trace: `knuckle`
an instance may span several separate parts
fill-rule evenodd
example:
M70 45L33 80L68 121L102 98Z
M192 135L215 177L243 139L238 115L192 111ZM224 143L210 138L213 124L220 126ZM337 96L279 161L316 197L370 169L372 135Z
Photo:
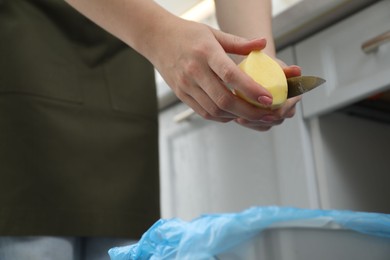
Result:
M208 55L208 51L209 47L205 44L200 44L196 46L192 49L192 50L195 56L202 57L207 57Z
M284 119L279 119L281 120L274 121L273 124L274 125L281 125L284 121Z
M291 118L294 117L294 116L296 112L296 111L297 110L293 109L289 111L288 112L286 115L287 118Z
M198 76L200 71L200 65L194 60L190 60L192 61L187 62L184 69L186 74L194 77Z
M209 110L208 110L210 115L214 117L221 117L223 114L223 110L222 110L217 106L212 106L212 108L211 106Z
M180 76L176 82L177 82L175 89L184 89L189 85L189 81L188 81L187 77L186 77L183 75L184 76Z
M234 70L229 66L224 66L221 70L221 72L220 77L223 82L228 83L232 83L234 79Z
M233 35L233 37L231 39L233 46L239 46L240 44L241 42L242 44L242 38L235 35Z
M188 86L190 82L188 76L187 77L184 71L177 71L172 77L167 80L166 81L169 86L175 93L184 89Z
M183 101L187 96L187 94L186 94L182 91L179 90L175 92L175 94L177 97L178 98Z
M212 120L213 118L213 116L206 111L201 111L199 114L201 117L207 120Z
M233 99L228 95L220 95L216 100L216 104L218 108L218 109L226 111L230 111L233 104Z

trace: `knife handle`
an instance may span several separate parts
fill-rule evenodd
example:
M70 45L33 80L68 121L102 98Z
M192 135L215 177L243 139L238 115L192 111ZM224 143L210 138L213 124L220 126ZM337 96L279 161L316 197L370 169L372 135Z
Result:
M390 42L390 31L388 31L375 37L363 43L361 47L364 52L367 53L373 52L377 50L379 47L381 45L387 42Z

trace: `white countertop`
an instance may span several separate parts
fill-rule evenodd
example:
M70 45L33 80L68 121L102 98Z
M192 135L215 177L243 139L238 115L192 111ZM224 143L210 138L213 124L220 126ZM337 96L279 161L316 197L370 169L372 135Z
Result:
M292 44L315 33L324 28L371 4L379 1L377 0L308 0L303 0L301 1L275 16L273 20L273 32L278 50L279 49Z

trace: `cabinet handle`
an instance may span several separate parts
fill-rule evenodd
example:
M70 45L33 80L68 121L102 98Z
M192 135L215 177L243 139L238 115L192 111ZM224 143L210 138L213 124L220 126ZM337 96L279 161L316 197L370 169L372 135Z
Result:
M195 113L192 109L188 108L190 109L186 109L186 110L181 112L174 116L173 121L177 123L179 123L186 120L189 120L191 116L195 114Z
M388 31L371 39L363 43L361 47L364 52L367 53L373 52L377 50L379 47L381 45L385 43L390 41L390 31Z

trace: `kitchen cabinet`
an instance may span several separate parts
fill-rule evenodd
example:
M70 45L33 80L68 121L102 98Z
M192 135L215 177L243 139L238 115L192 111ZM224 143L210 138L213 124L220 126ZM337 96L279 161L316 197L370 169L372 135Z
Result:
M315 194L310 196L314 181L312 176L305 176L312 171L310 156L305 158L305 154L310 154L308 144L303 135L295 133L305 127L299 117L292 119L271 131L261 133L241 127L232 122L225 124L205 120L199 116L193 115L187 120L177 123L172 120L175 115L187 109L186 105L179 103L161 112L160 117L161 196L162 212L162 217L179 217L185 219L191 219L203 213L239 211L252 206L265 205L291 205L305 207L315 207L317 202ZM293 55L291 47L278 54L280 58L289 63L293 63Z
M267 161L273 159L273 153L270 133L260 136L256 136L252 133L248 132L243 133L234 123L222 124L207 121L195 115L188 120L176 123L172 120L175 114L188 108L183 104L179 104L161 113L160 120L161 177L162 181L161 189L162 193L162 217L180 217L184 219L191 219L201 214L222 211L236 211L257 203L279 203L276 184L276 178L270 173L275 171L273 163L263 163L257 158L263 158ZM268 147L260 151L253 143L260 147ZM259 170L265 174L258 174Z
M384 42L376 51L365 53L361 47L363 42L390 30L390 1L380 1L372 6L297 44L295 48L296 52L297 64L304 68L304 74L320 75L327 80L326 85L306 94L303 99L303 119L308 122L310 139L314 159L316 176L321 208L331 208L383 212L390 213L390 191L387 186L390 181L390 172L388 164L390 152L390 124L376 120L377 116L371 111L355 113L348 113L351 109L371 95L390 89L390 44ZM389 106L388 102L387 109L387 118L389 118ZM384 115L386 111L376 111ZM364 118L357 115L364 114Z
M362 48L362 44L387 32L388 42L390 36L390 1L381 1L343 21L320 32L296 45L296 51L297 63L304 69L304 73L308 75L317 75L322 77L327 80L326 85L309 93L308 92L303 101L303 113L306 118L332 111L336 109L350 104L365 97L379 92L389 87L390 61L390 43L383 40L378 49L367 53Z
M310 120L313 152L316 167L315 171L318 179L318 191L320 199L320 204L322 208L331 209L344 209L360 211L379 212L390 213L390 191L389 187L390 179L389 159L390 151L390 124L373 121L358 117L348 115L340 111L336 111Z
M260 136L241 129L232 123L222 124L207 121L196 115L187 120L177 123L173 121L173 117L187 108L185 104L179 104L161 113L160 118L161 179L162 203L162 217L180 217L184 219L191 219L203 213L209 213L221 211L236 211L255 204L264 203L279 203L276 184L276 177L271 173L275 171L275 165L270 162L274 155L271 132ZM267 149L259 149L264 146Z

